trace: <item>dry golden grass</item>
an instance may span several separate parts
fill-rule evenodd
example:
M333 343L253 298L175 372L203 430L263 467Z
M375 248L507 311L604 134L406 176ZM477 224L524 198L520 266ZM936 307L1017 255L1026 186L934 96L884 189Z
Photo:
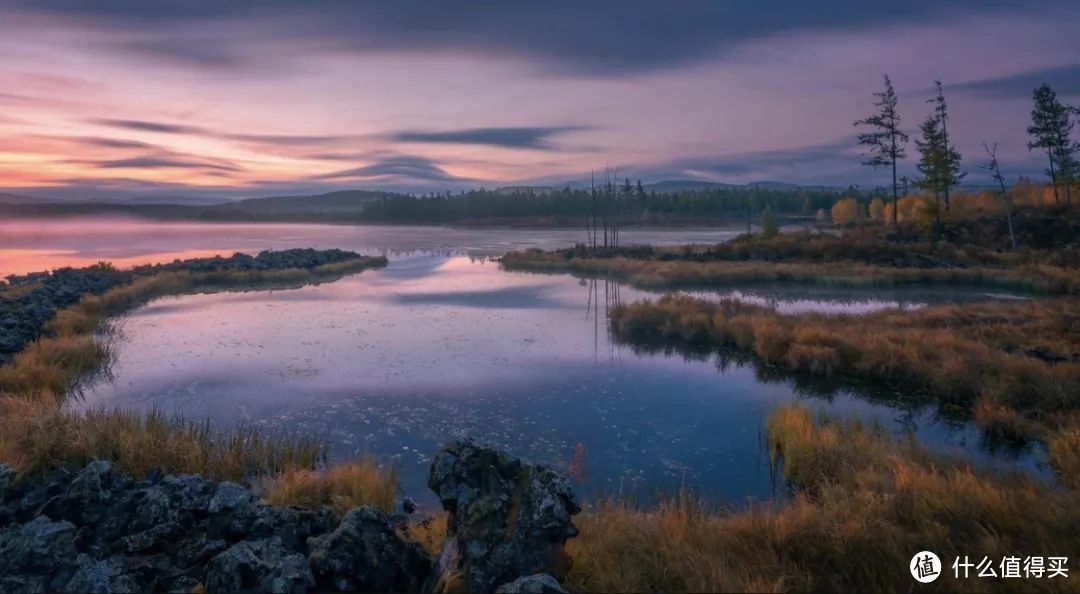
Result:
M36 340L18 354L10 365L0 366L0 399L5 394L33 397L45 396L53 397L65 394L73 387L77 378L90 374L99 369L109 356L107 346L95 340L90 334L73 334Z
M276 505L293 505L305 507L330 506L338 516L343 516L348 510L364 505L377 507L388 513L392 513L398 482L398 474L395 465L381 466L372 456L365 456L360 459L339 464L320 470L311 470L310 465L288 468L267 482L262 495L265 502Z
M618 339L637 344L668 344L728 348L750 353L766 362L795 371L824 376L841 375L908 384L950 402L972 407L980 396L989 398L983 408L990 414L989 402L1012 409L1030 420L1049 422L1055 414L1080 408L1080 363L1075 359L1080 351L1080 302L1074 299L929 307L915 311L885 311L864 315L787 314L733 300L710 301L681 295L667 295L654 302L640 302L617 307L612 311L611 326Z
M1064 483L1073 489L1080 489L1080 429L1070 429L1058 433L1049 440L1048 447L1051 463L1058 471Z
M567 272L583 276L613 278L644 289L721 286L759 282L791 282L831 286L863 287L925 285L985 286L1050 294L1080 295L1080 272L1074 269L1048 265L1024 264L1008 267L975 266L971 267L909 268L870 265L843 261L833 262L695 261L642 260L622 257L608 258L589 258L575 257L568 260L557 255L536 251L509 253L501 260L506 269L539 272Z
M288 468L315 466L323 460L324 448L320 442L296 435L266 435L250 425L217 432L206 423L198 423L156 413L94 410L80 413L63 410L54 401L0 397L0 457L25 475L40 475L62 467L78 468L95 459L111 459L120 469L140 477L153 468L169 473L195 473L221 480L242 480L259 474L274 474Z
M877 429L852 421L815 420L807 410L784 407L771 416L767 434L772 451L788 479L799 488L791 501L728 514L713 512L702 502L683 493L650 509L637 509L616 501L601 502L577 518L582 534L568 543L573 562L567 585L572 591L595 592L628 591L909 591L914 584L907 567L913 554L924 549L935 551L944 562L946 574L927 589L950 591L1068 591L1069 580L1027 580L953 579L950 561L960 555L999 560L1006 555L1066 555L1080 546L1080 511L1077 492L1053 489L1022 477L994 477L953 461L935 458L907 440L893 440Z
M431 558L437 558L441 553L447 534L448 513L440 510L432 516L411 523L406 527L410 537L422 546Z

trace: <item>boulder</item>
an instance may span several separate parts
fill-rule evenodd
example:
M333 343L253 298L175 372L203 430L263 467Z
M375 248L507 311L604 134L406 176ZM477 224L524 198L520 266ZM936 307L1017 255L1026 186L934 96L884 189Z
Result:
M213 496L209 501L208 510L213 519L214 527L228 536L244 537L251 531L259 515L259 500L250 490L236 483L230 482L223 482L218 484Z
M94 594L133 593L139 590L135 580L125 572L122 561L118 559L95 560L86 555L79 555L77 562L77 568L73 576L62 590L74 594L81 593Z
M405 539L394 529L385 513L373 507L364 506L350 510L331 534L309 539L310 564L320 589L345 592L418 592L430 572L430 562L422 548L414 542Z
M36 590L38 583L46 589L59 589L66 584L74 569L77 555L75 545L75 527L67 521L55 522L45 516L39 516L25 524L11 526L0 532L0 575L7 579L2 587L14 592L23 587Z
M206 567L206 593L251 593L300 594L307 591L315 582L307 560L301 555L285 548L279 538L274 537L256 541L242 541L214 557Z
M425 587L427 591L445 589L458 580L464 580L463 587L471 592L490 592L523 576L546 573L561 581L569 568L569 558L565 551L565 541L578 533L571 520L581 508L570 481L546 466L528 464L499 451L481 446L469 440L457 440L447 444L435 455L429 474L428 485L438 496L444 509L448 512L447 538L441 555Z

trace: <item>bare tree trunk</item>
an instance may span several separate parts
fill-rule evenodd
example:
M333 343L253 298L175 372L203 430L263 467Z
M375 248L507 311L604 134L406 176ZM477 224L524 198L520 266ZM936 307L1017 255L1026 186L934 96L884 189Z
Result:
M1060 200L1058 190L1053 156L1052 152L1048 151L1050 166L1050 171L1052 184L1054 195L1055 205L1060 204Z
M892 222L895 228L898 224L898 203L897 180L897 160L896 156L897 150L895 133L892 136L892 150L891 155L892 177L893 208L892 217Z

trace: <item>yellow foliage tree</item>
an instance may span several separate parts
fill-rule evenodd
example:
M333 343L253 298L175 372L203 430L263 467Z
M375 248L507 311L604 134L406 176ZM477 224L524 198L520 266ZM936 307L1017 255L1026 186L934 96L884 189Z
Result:
M835 203L831 210L832 219L835 224L840 225L851 225L860 222L865 218L862 207L855 198L845 198Z
M819 208L816 214L816 219L819 223L823 223L828 221L828 215L823 208Z
M880 197L874 197L869 204L869 219L878 222L882 222L886 220L885 217L886 210L884 202Z

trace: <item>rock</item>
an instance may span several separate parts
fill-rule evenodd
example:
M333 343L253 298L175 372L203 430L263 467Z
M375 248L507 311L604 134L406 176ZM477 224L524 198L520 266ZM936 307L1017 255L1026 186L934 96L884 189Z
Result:
M423 550L417 543L406 540L394 530L385 514L376 508L364 506L349 511L331 534L311 539L309 561L320 589L335 591L381 592L418 592L430 572L430 562Z
M169 589L169 594L191 594L202 591L202 584L193 578L186 576L182 576L177 579Z
M139 589L134 579L125 573L122 562L116 558L103 561L96 561L86 555L79 555L77 563L78 569L62 590L73 593L89 593L96 594L137 592Z
M209 563L206 573L206 590L208 594L218 593L254 593L299 594L307 591L315 582L307 560L301 555L284 548L280 538L273 537L265 540L240 542L214 557Z
M18 582L30 588L40 581L46 589L56 589L66 583L72 573L77 555L75 547L75 526L65 521L55 522L45 516L40 516L25 524L12 526L0 532L0 576L13 579L4 588L13 588Z
M507 584L502 585L495 590L495 594L566 594L566 591L556 579L547 574L533 574L533 575L521 577Z
M68 520L78 526L90 524L97 524L110 514L111 508L122 501L127 495L126 490L130 480L113 472L111 463L103 460L90 462L84 469L77 473L68 485L65 493L50 500L41 512L55 518Z
M5 496L10 485L14 483L16 476L16 471L9 464L0 464L0 502L5 501Z
M279 536L286 547L307 554L308 550L308 540L312 537L329 533L337 527L338 522L330 508L305 509L292 507L261 507L252 535L262 537Z
M23 576L0 576L0 594L44 594L46 591L46 578L43 576Z
M148 488L135 510L131 526L132 530L146 530L162 524L175 523L182 525L189 525L206 516L209 500L215 489L215 485L196 475L167 475L159 482Z
M415 501L409 497L404 497L402 504L402 511L406 514L411 514L415 512L417 508Z
M251 491L240 485L232 482L223 482L218 484L215 492L208 505L208 510L214 520L216 527L222 530L229 536L243 537L249 533L255 524L258 514L259 500Z
M427 484L438 496L445 510L449 512L446 541L441 555L425 588L428 592L448 585L448 580L464 577L469 592L489 592L522 576L545 573L562 580L569 568L569 558L565 552L565 540L578 534L570 518L581 509L571 484L567 478L544 466L527 464L498 451L480 446L468 440L448 442L434 457Z

